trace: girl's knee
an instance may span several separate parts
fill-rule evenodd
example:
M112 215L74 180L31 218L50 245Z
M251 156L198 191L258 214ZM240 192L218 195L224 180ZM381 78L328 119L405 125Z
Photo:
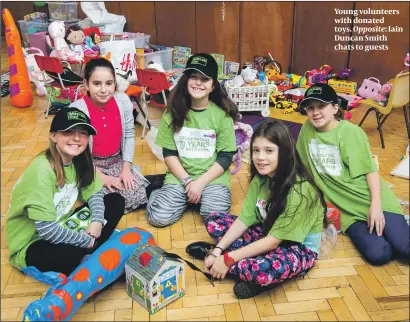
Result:
M368 249L363 255L367 262L375 266L380 266L386 264L391 260L393 255L393 251L390 245L391 244L386 243L385 247L383 249L373 248Z
M169 219L171 218L166 218L158 216L158 214L154 211L148 211L148 209L147 208L148 221L152 226L157 227L159 228L168 226L172 224L173 222Z

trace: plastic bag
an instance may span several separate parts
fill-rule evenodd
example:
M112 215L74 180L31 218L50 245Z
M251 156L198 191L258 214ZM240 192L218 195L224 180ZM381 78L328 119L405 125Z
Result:
M86 15L91 21L93 25L89 26L98 26L101 32L110 33L122 33L127 19L123 16L110 13L106 10L104 2L99 2L81 1L80 3L83 11Z
M324 230L322 233L322 237L319 256L318 255L318 259L322 259L326 257L335 246L337 242L337 232L335 227L333 224L329 224Z
M153 153L158 159L163 161L164 160L163 155L162 147L159 146L155 144L155 141L158 131L157 127L151 126L151 128L145 136L145 140L146 140L149 146Z

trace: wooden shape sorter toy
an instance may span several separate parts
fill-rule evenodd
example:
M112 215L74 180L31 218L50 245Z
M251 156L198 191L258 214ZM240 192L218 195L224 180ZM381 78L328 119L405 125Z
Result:
M146 308L152 315L168 304L185 295L185 287L184 264L177 260L168 258L164 256L164 250L156 246L149 245L145 245L138 248L125 264L127 292L129 296Z

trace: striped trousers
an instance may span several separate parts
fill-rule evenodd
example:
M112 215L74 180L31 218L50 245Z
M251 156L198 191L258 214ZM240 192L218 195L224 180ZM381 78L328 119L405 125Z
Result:
M172 184L166 184L160 189L154 190L151 194L147 206L147 210L148 220L153 226L162 227L170 225L176 222L182 215L188 205L188 201L184 186ZM202 193L200 204L200 215L204 217L204 219L214 212L229 212L231 205L231 192L225 185L217 184L210 184L205 187Z

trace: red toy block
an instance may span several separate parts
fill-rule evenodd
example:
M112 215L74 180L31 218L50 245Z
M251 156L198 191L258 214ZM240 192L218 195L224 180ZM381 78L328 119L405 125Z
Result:
M150 261L152 257L149 253L145 252L141 254L139 258L140 263L143 267L147 267L148 266Z

